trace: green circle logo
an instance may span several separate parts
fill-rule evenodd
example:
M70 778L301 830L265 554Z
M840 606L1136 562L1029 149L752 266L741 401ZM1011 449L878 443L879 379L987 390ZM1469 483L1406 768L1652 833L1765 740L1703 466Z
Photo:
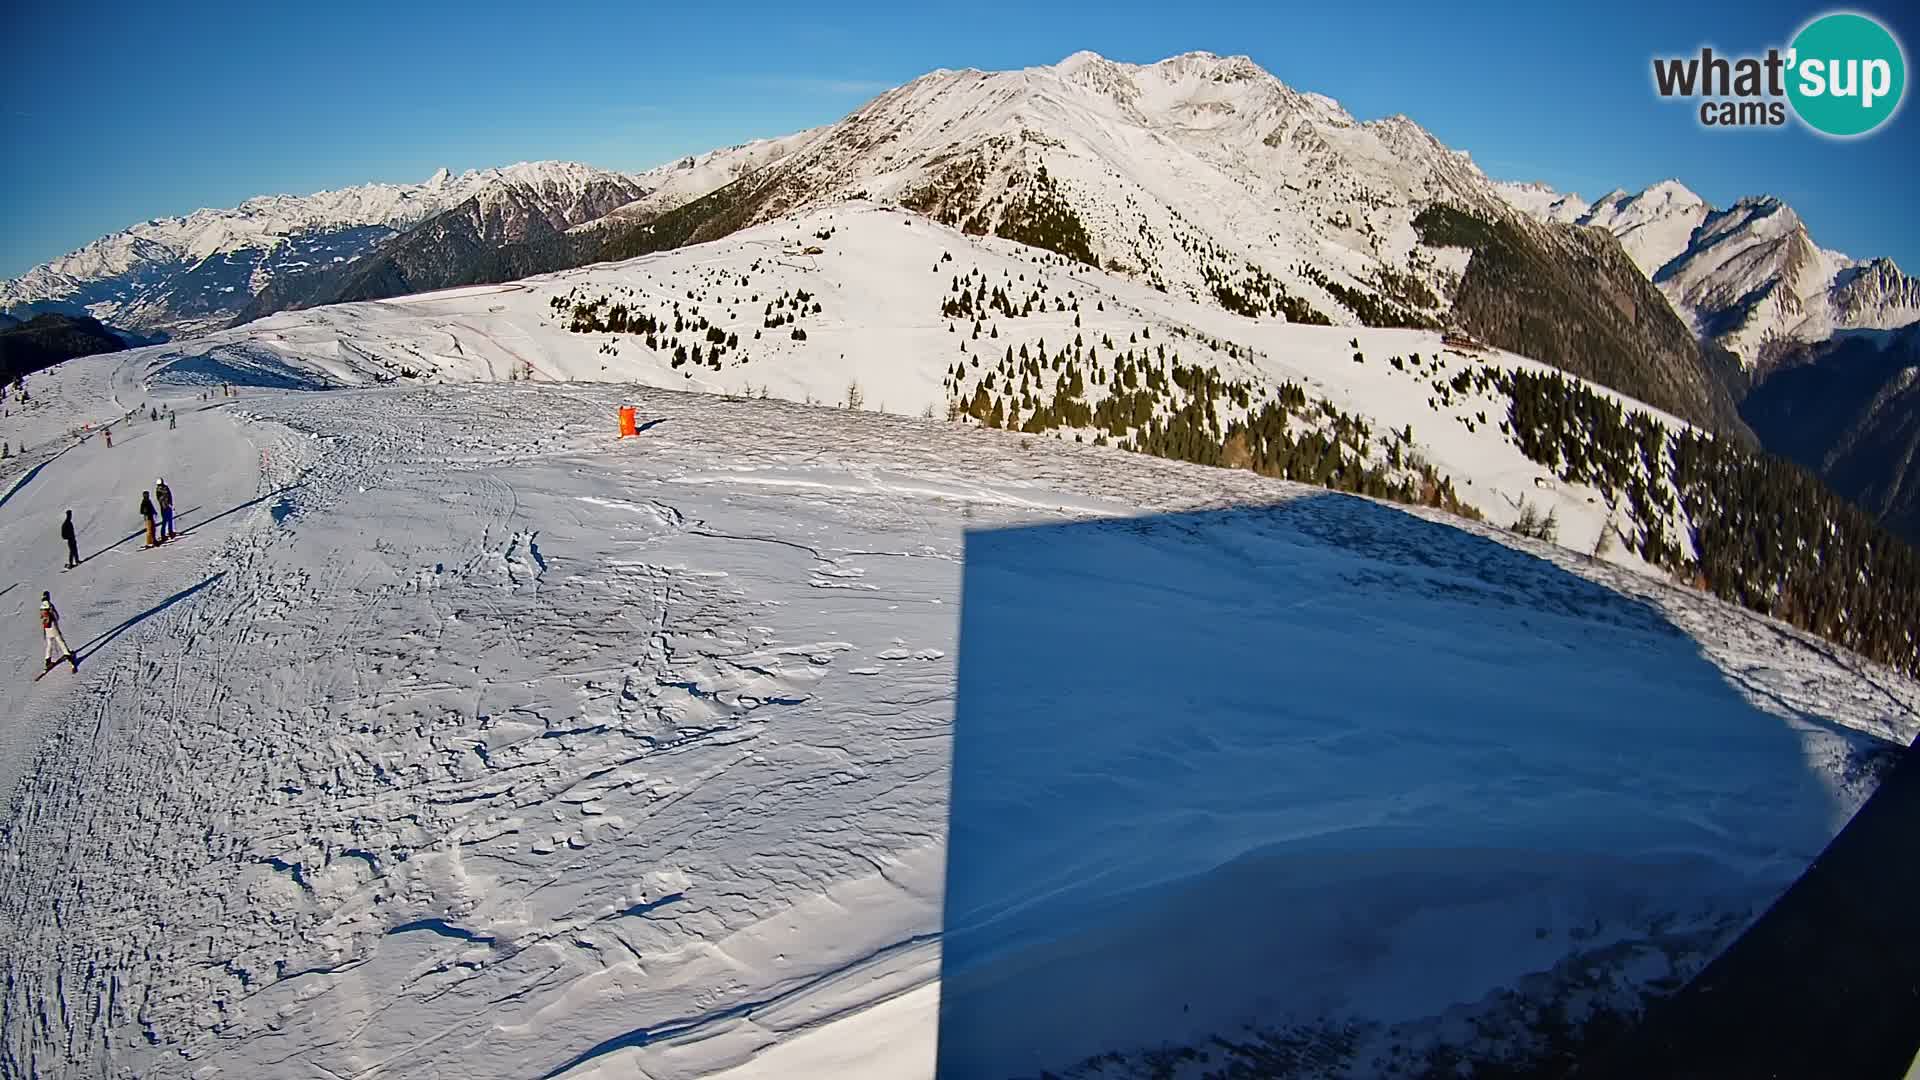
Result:
M1788 96L1799 118L1816 131L1841 138L1862 135L1876 129L1895 113L1904 94L1905 58L1899 43L1885 27L1870 17L1853 13L1837 13L1821 16L1803 27L1791 44Z

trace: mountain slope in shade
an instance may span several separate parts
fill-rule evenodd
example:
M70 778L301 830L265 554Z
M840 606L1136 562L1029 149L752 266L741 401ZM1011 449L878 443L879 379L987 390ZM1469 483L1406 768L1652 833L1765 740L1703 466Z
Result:
M128 343L91 317L44 313L25 321L0 318L0 383L8 383L71 358L125 349Z
M1906 275L1889 259L1858 260L1818 246L1793 208L1772 197L1747 197L1719 210L1677 182L1669 179L1636 194L1614 191L1598 200L1575 220L1611 231L1642 270L1705 340L1736 355L1747 368L1763 369L1773 364L1775 353L1801 342L1818 342L1847 329L1894 329L1920 320L1920 280ZM1553 220L1551 190L1541 185L1509 185L1502 191L1512 205L1542 220Z
M1502 220L1485 225L1487 236L1473 244L1474 255L1455 297L1452 318L1477 335L1505 349L1540 358L1565 371L1633 395L1709 429L1751 442L1724 379L1714 369L1726 363L1704 349L1612 238L1598 229L1567 227L1533 230ZM1430 235L1442 229L1438 208L1419 219Z
M1910 326L1898 332L1852 332L1823 343L1782 351L1772 374L1742 401L1741 412L1768 448L1814 470L1832 488L1880 519L1885 526L1920 547L1920 326Z

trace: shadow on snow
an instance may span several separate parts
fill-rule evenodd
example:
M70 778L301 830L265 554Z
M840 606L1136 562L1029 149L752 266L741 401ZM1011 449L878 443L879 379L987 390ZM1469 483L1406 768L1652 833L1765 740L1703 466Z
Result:
M1814 716L1762 712L1658 609L1488 539L1348 495L1313 495L1272 506L976 531L966 538L943 934L938 1072L943 1078L1032 1076L1110 1055L1362 1023L1414 1023L1499 992L1601 944L1642 942L1677 923L1695 951L1717 949L1793 879L1840 825L1832 787L1808 763L1816 747L1857 738Z
M77 660L83 661L105 647L124 633L145 620L164 611L175 604L187 599L216 583L224 577L224 572L213 574L194 585L173 594L152 607L130 617L111 629L102 633L75 651Z
M258 505L269 500L281 497L299 488L301 484L291 484L265 493L213 516L197 522L189 527L177 530L177 535L183 537L226 517ZM276 514L276 522L282 518Z

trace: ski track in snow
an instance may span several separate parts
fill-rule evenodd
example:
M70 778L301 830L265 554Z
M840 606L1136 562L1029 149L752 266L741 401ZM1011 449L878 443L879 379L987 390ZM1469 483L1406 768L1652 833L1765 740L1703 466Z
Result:
M931 1070L963 537L974 528L1281 501L1311 489L1099 448L793 404L576 384L248 394L239 403L180 420L201 449L168 475L186 504L240 510L147 563L125 556L90 573L133 592L62 608L76 646L111 625L115 613L165 606L96 648L77 677L11 695L2 727L13 810L0 841L0 948L7 957L0 1073L11 1076L758 1076L831 1069L899 1077ZM1854 766L1868 736L1905 741L1917 730L1915 685L1790 629L1634 572L1428 511L1407 511L1504 543L1660 610L1760 709L1809 722L1810 764L1833 781L1833 832L1871 787ZM50 463L0 511L7 542L6 659L18 669L39 659L27 595L58 575L48 492L104 486L149 484L144 429L111 468L92 442ZM1615 618L1578 593L1539 595L1431 565L1407 537L1354 532L1330 500L1301 528L1382 589L1453 590L1466 603L1535 606L1579 620ZM110 355L37 376L49 413L92 409L103 385L137 393L138 373ZM636 399L651 426L638 440L611 439L614 405ZM888 1048L863 1057L829 1032L842 1034ZM1622 633L1659 633L1620 615Z

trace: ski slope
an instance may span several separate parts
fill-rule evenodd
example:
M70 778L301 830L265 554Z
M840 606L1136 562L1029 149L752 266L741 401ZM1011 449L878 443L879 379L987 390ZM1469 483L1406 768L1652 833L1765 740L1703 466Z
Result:
M110 656L143 634L143 623L195 587L194 568L221 549L258 507L260 449L226 411L196 400L178 403L178 429L146 417L112 425L113 445L107 447L98 426L77 441L53 432L67 424L71 413L54 402L30 411L8 434L44 432L0 483L0 543L10 552L0 592L0 665L21 677L40 671L45 649L36 614L42 591L52 592L68 643L82 662ZM0 791L10 791L58 713L58 703L72 693L72 676L63 667L13 691L14 701L0 718ZM131 367L97 365L77 381L88 393L85 424L108 420L148 401ZM139 498L164 476L175 493L177 543L145 551L145 525L138 513ZM67 551L58 531L67 510L72 510L81 566L63 572Z
M238 402L181 416L181 427L58 451L0 510L7 605L53 581L76 644L141 611L140 620L1 709L13 803L0 843L0 955L7 956L0 1074L27 1076L903 1077L931 1075L941 1024L959 1076L1050 1068L1214 1034L1251 1038L1248 1022L1363 1025L1378 1048L1473 1046L1472 1018L1526 1030L1512 1004L1626 1003L1698 965L1801 870L1872 788L1879 754L1919 732L1920 687L1777 624L1631 571L1455 519L1100 447L869 412L561 380L296 391L373 370L362 360L323 361L282 322L278 342L87 357L36 377L39 420L56 429L141 394L194 406L204 379L236 376ZM47 512L87 492L83 552L115 531L113 494L152 470L209 513L179 549L102 555L65 585ZM343 323L399 312L502 303L500 291L328 311ZM38 663L28 604L7 608L6 660ZM1116 958L1145 955L1176 995L1143 993ZM1315 971L1319 992L1258 977L1256 961ZM641 436L613 438L617 405L639 406ZM531 351L499 322L475 341Z
M270 386L331 387L481 381L612 382L838 405L857 386L868 410L944 418L951 398L966 399L1002 357L1021 350L1054 351L1082 341L1108 364L1124 351L1170 371L1174 363L1209 367L1252 388L1255 407L1285 383L1372 424L1375 461L1399 433L1413 433L1401 448L1450 476L1461 499L1495 523L1513 523L1525 503L1558 514L1562 544L1590 553L1613 515L1606 492L1558 482L1499 429L1508 405L1497 393L1438 391L1460 374L1490 369L1552 371L1534 360L1495 350L1470 355L1446 349L1438 332L1296 325L1277 318L1252 319L999 238L969 236L913 215L857 201L810 212L702 245L520 281L289 313L198 339L139 350L140 363L187 381L227 379ZM666 321L698 317L739 341L718 365L676 364L665 333L649 348L645 334L570 331L570 306L583 299L622 304ZM1024 317L986 316L975 338L972 320L942 315L942 304L962 274L1021 295L1038 291L1044 302ZM811 303L797 321L768 330L766 312L804 292ZM1594 389L1682 431L1684 422L1603 388ZM1645 564L1616 543L1606 558L1631 567ZM1095 430L1064 429L1042 436L1093 441ZM676 340L699 345L707 338L690 325ZM1095 403L1110 392L1090 383L1086 399ZM1248 411L1220 401L1225 420ZM957 385L947 382L956 364L965 372Z

